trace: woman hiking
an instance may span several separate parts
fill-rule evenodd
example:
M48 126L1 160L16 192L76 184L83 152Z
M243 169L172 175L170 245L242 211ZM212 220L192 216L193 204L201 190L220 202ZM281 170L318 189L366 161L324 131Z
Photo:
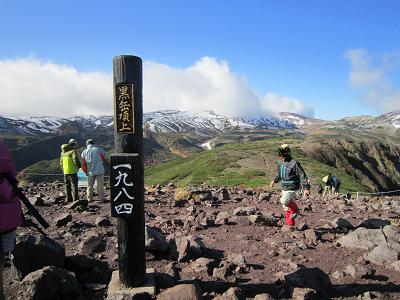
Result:
M298 194L300 188L304 189L304 195L310 195L310 186L306 174L298 161L292 158L291 154L291 150L288 144L282 144L278 151L279 160L278 165L278 171L274 180L270 184L271 188L276 183L280 182L282 187L282 194L280 200L284 210L286 211L286 225L295 226L295 219L297 215L298 208L294 200Z

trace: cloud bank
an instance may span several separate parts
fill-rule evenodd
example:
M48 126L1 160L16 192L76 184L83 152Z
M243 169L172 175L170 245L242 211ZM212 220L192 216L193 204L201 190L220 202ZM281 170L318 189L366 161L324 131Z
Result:
M369 105L383 112L400 111L400 81L394 81L393 78L398 78L400 70L400 51L384 54L379 57L373 57L364 49L351 49L345 52L345 58L349 61L350 65L349 82L352 87L361 93L362 99Z
M144 82L143 90L145 111L154 111L167 109L188 110L213 110L217 113L228 116L258 116L273 115L278 112L285 111L296 113L308 116L314 116L313 108L298 99L269 92L264 95L258 95L254 92L246 78L231 71L227 62L210 57L203 57L187 68L176 68L155 62L144 62L143 66ZM13 60L0 60L0 96L1 102L0 115L23 115L38 116L42 115L61 116L84 115L109 115L113 114L112 91L112 75L107 73L90 71L82 72L71 66L57 64L33 58L25 58Z

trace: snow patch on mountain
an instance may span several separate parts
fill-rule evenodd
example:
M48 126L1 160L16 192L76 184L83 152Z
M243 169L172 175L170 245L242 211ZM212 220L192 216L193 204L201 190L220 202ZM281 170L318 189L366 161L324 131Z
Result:
M144 113L143 120L146 126L150 131L157 132L178 132L193 131L200 135L216 131L221 132L229 130L278 129L300 129L308 125L309 119L298 115L287 113L283 113L274 117L248 118L232 118L216 114L212 111L195 112L171 110ZM100 127L111 128L113 125L113 116L77 116L69 118L61 118L44 116L42 117L0 117L0 132L5 132L32 135L38 135L46 133L55 133L61 126L70 122L76 122L83 128L90 130L94 130Z

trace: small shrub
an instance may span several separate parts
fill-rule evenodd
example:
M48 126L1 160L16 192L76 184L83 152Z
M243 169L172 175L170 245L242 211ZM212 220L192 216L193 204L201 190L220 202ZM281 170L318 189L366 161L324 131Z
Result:
M189 200L191 196L191 192L183 188L177 188L175 191L174 198L176 201L183 200Z

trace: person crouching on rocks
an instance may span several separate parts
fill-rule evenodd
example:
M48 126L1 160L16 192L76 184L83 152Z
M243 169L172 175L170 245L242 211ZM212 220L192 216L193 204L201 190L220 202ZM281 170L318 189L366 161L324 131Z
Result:
M282 187L282 194L280 201L286 213L286 224L291 226L295 225L295 219L297 216L298 208L294 200L302 186L305 196L310 196L310 187L308 179L305 172L298 161L292 158L290 146L285 144L280 146L278 153L279 159L278 166L278 171L274 180L270 184L271 188L276 183L280 182Z

